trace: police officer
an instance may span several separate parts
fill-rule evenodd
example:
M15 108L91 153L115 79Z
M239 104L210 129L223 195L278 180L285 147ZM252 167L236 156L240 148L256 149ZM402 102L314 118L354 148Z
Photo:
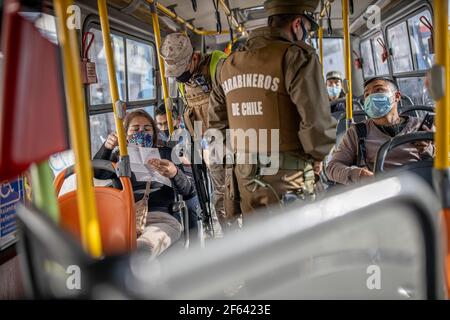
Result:
M179 84L179 91L184 100L186 107L184 114L185 125L193 138L195 135L195 123L196 121L202 124L202 133L204 134L208 127L208 118L209 98L212 88L212 79L215 75L217 66L219 62L227 57L225 53L220 51L214 51L209 54L203 54L199 52L194 52L193 47L188 37L181 33L172 33L166 37L161 47L161 55L165 62L166 76L175 78ZM224 185L225 173L223 164L215 164L205 161L209 170L214 189L213 198L213 202L216 214L222 227L227 224L227 219L223 201L224 197ZM206 148L208 143L201 144Z
M343 90L343 79L342 74L338 71L329 71L326 76L326 83L328 95L331 106L331 114L337 113L341 114L341 113L346 111L346 105L345 101L339 101L339 99L345 98L345 94Z
M318 26L313 17L313 13L318 6L320 0L267 0L264 5L269 14L268 26L253 30L243 50L232 53L226 61L219 63L220 73L216 74L210 101L209 118L210 127L229 132L231 139L230 147L235 155L234 177L237 183L238 195L228 191L237 189L228 185L234 181L227 172L226 198L239 199L243 214L253 213L255 209L281 203L293 196L302 199L314 199L316 178L322 169L322 162L335 143L336 122L331 116L327 92L319 59L314 49L305 43L310 31L317 30ZM255 149L255 144L249 142L252 137L267 134L266 139L259 138ZM278 162L278 169L274 175L272 162ZM243 144L242 137L245 132L247 140ZM251 134L252 129L256 129L257 134ZM267 160L267 154L271 154L270 161ZM242 162L242 154L245 158L245 163Z

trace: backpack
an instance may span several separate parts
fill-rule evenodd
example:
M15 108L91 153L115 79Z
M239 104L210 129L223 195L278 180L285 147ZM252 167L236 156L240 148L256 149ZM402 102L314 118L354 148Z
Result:
M358 141L358 148L356 166L363 168L364 167L368 167L368 164L366 158L366 146L365 142L367 137L367 127L365 123L357 123L356 122L355 127L357 133Z

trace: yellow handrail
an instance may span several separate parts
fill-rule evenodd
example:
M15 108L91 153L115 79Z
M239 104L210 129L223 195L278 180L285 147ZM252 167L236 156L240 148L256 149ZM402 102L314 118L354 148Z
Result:
M435 168L439 170L449 169L450 165L449 159L450 145L450 138L449 134L450 130L450 124L449 120L450 114L450 90L450 65L448 53L448 47L449 43L448 36L448 15L447 11L448 3L447 1L435 0L435 5L434 12L435 18L434 34L436 53L435 57L436 65L443 67L445 76L446 90L445 94L440 100L436 101L436 132L435 141L436 147Z
M54 0L53 2L57 18L58 30L58 37L62 53L64 72L64 81L66 93L66 100L68 112L71 143L75 156L75 164L77 180L77 200L79 212L81 236L83 246L92 256L97 257L101 256L102 252L101 239L94 192L93 187L93 175L90 156L88 137L88 127L86 119L86 111L82 86L79 61L80 57L78 46L78 40L75 28L70 31L67 25L68 17L66 10L73 2L69 0Z
M323 67L324 60L324 56L323 39L323 28L324 27L320 26L318 32L319 41L320 55L319 54L321 64L322 66L322 74L324 71L324 65Z
M155 5L152 2L151 6L151 10L152 22L154 31L154 35L156 46L157 53L160 72L161 81L163 89L163 94L166 111L167 119L169 130L170 135L172 135L174 129L173 126L171 104L168 90L167 81L165 74L165 69L164 62L162 58L160 53L161 43L161 36L158 16Z
M106 0L98 0L98 6L100 19L106 59L108 74L110 90L112 101L115 122L119 145L119 152L121 157L126 157L128 153L125 132L124 133L123 119L125 111L120 101L114 63L114 56L111 43L110 28L108 18L108 13L106 4Z
M183 18L179 16L169 9L160 3L155 1L156 0L146 0L148 4L152 5L156 3L157 9L162 13L173 20L178 24L186 26L186 28L194 32L195 34L200 35L210 35L227 34L230 32L227 30L223 30L220 34L216 31L208 30L202 30L193 26L193 25Z
M353 104L352 81L351 58L352 60L351 52L351 48L349 26L349 0L342 0L342 7L343 25L345 53L345 65L347 85L346 100L347 127L348 128L352 122L353 116Z
M436 103L436 131L435 136L436 154L434 162L435 171L434 178L436 179L435 184L441 197L442 207L442 216L441 220L445 225L447 241L446 242L447 250L445 262L447 293L450 297L450 199L447 198L448 190L444 190L449 186L449 177L450 163L449 159L450 143L450 67L448 20L448 1L444 0L434 0L434 36L436 52L435 57L436 64L433 68L432 82L436 81L438 83L444 82L443 88L436 88L440 91L444 88L444 92L437 92ZM442 77L445 79L437 79L434 77ZM435 72L439 70L443 72Z

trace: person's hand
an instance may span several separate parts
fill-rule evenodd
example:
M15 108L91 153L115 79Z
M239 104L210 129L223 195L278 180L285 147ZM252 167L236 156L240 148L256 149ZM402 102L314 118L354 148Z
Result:
M363 169L360 169L359 177L361 178L365 178L372 177L374 176L373 172L372 172L366 168L361 168Z
M151 168L152 168L165 177L170 179L175 177L178 171L177 167L170 161L166 160L154 159L150 159L148 162Z
M431 143L430 141L419 141L421 142L416 142L413 144L417 149L418 153L421 154L425 152L429 147Z
M105 148L109 150L113 150L114 148L118 146L118 137L116 133L111 133L110 136L109 134L105 143Z
M323 162L315 161L314 162L314 171L315 175L320 175L321 171L322 173L323 167Z

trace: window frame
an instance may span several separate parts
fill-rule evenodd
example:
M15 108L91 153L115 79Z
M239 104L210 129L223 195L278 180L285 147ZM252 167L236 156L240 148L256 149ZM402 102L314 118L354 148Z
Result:
M417 9L413 11L403 15L385 26L385 30L386 36L389 29L393 28L405 22L407 27L408 38L410 49L410 56L413 66L413 71L395 73L392 65L392 76L396 78L402 78L409 77L426 74L427 70L419 70L416 60L414 59L414 55L411 40L410 24L409 21L412 18L425 11L428 11L433 20L434 17L432 9L428 5L424 4ZM390 51L391 45L387 37L387 44ZM390 63L393 63L391 56L390 57ZM432 22L434 26L434 21L432 21Z
M394 75L398 75L404 73L408 73L416 71L418 71L415 66L415 63L413 58L413 54L410 36L411 38L409 26L408 19L404 20L398 21L394 24L390 24L390 25L386 27L386 38L387 42L386 44L388 48L389 52L389 60L391 61L392 69L392 74ZM394 61L392 53L392 48L389 39L389 31L395 28L401 26L399 25L405 24L407 30L407 34L409 47L409 52L410 56L409 56L412 66L412 71L395 72L394 65Z
M363 65L368 57L363 56L362 53L362 44L366 42L369 42L371 55L372 59L372 64L375 75L366 75L364 70L364 66L362 69L363 77L364 79L368 79L371 77L375 77L376 75L376 71L375 58L373 52L373 42L372 40L374 36L377 33L372 33L371 35L361 39L359 45L360 56L361 56L363 60Z
M324 37L323 39L324 41L329 40L340 40L344 42L344 38L340 36L330 36L328 37ZM345 43L343 43L344 45L343 52L344 58L344 62L345 60ZM326 78L325 66L323 66L324 70L324 78ZM346 77L345 74L345 63L344 65L344 69L343 76ZM316 50L319 56L320 53L320 50L318 49L316 49ZM325 51L324 53L324 59L325 57Z
M379 77L388 76L392 74L392 69L390 64L391 60L390 55L385 63L387 67L387 73L378 73L378 63L376 58L377 54L376 52L378 43L375 43L379 37L380 38L382 39L385 45L387 45L385 33L383 30L379 30L375 32L368 38L370 40L372 49L372 54L374 62L375 73L375 77Z
M111 27L111 34L122 38L124 47L125 79L125 102L128 110L145 107L158 104L159 99L159 91L158 87L159 83L158 78L159 69L156 51L156 46L154 41L147 40L115 28ZM142 100L136 101L129 101L128 74L128 66L127 39L148 45L153 49L153 57L155 62L154 75L155 91L156 95L155 99ZM85 90L86 102L88 110L88 115L94 115L111 112L113 109L113 103L93 105L90 104L90 90ZM84 25L83 32L87 32L91 29L96 29L101 31L101 27L98 21L92 21Z
M380 28L373 30L369 30L364 33L360 36L360 44L368 39L371 39L377 32L381 32L384 38L387 39L387 29L391 26L402 22L413 17L419 13L423 11L428 10L433 18L434 16L433 8L428 2L424 3L419 3L419 1L411 1L411 2L396 12L391 14L388 18L382 21ZM392 59L389 57L388 61L390 73L389 74L393 79L409 77L422 76L426 74L427 70L416 70L409 72L402 73L398 73L394 74L393 71ZM363 77L365 81L371 77L366 77L363 71ZM386 44L389 48L390 43L386 41ZM361 45L359 51L361 54Z

